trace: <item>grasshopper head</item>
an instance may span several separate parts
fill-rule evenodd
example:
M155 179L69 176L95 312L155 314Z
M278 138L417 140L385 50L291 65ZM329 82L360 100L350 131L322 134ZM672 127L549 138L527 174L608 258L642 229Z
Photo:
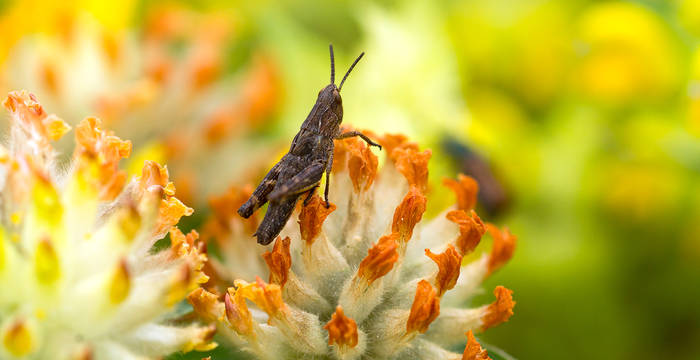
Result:
M340 92L344 83L348 76L355 66L364 55L363 51L350 67L344 76L339 86L335 86L335 72L334 59L333 46L329 45L331 64L331 78L330 84L323 88L319 93L317 103L325 104L329 104L330 110L336 115L335 118L339 125L343 115L342 100Z

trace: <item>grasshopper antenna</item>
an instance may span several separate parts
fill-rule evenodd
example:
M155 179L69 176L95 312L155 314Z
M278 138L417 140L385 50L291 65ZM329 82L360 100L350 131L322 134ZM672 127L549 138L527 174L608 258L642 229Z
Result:
M364 55L365 54L363 51L353 63L348 70L342 80L339 87L338 91L340 91L342 88L343 84L347 78L348 76L355 66Z
M335 75L334 56L333 48L332 44L329 44L330 55L331 67L331 76L330 83L333 84L334 84L335 80Z

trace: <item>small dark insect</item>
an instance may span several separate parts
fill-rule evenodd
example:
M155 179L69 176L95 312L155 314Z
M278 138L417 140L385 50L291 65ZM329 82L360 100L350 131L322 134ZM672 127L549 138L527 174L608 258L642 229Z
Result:
M340 126L343 116L342 100L340 94L344 82L354 67L363 56L364 52L360 54L350 67L337 88L335 84L335 73L333 48L330 44L331 76L330 83L320 91L316 102L294 139L288 152L268 173L255 190L247 202L238 209L238 214L247 219L260 207L269 201L268 210L254 235L260 244L267 245L278 235L290 217L300 196L308 191L304 204L308 203L319 184L324 172L326 177L324 197L328 208L329 175L332 168L334 148L334 139L341 139L358 136L372 146L382 147L360 132L356 131L341 132Z
M479 185L478 199L480 204L489 216L493 217L501 215L507 210L511 201L511 197L503 181L493 169L490 163L467 145L447 135L442 142L442 149L455 161L459 171L474 178Z

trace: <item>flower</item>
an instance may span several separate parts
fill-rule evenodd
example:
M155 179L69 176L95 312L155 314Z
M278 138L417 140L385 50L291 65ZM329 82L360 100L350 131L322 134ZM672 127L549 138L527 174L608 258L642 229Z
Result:
M395 359L463 358L447 349L464 342L466 331L482 331L508 320L514 305L511 291L499 285L494 291L495 302L475 308L462 308L485 278L504 265L513 254L516 238L507 231L483 222L473 210L477 186L473 180L464 176L445 182L457 194L457 203L432 220L422 220L428 198L428 163L432 153L398 135L386 135L378 138L388 159L379 168L379 158L359 139L349 139L336 142L330 193L331 206L327 208L322 198L314 194L287 224L271 249L255 245L252 236L258 221L255 216L245 220L233 215L232 211L246 200L252 188L235 189L212 201L217 212L204 227L203 236L218 247L221 257L209 261L213 280L189 294L188 299L201 318L216 323L219 332L236 345L263 359L291 358L348 359ZM465 256L472 254L486 231L493 237L493 249L462 267ZM464 359L486 359L486 355L470 335ZM268 283L257 277L251 282L240 279L256 276L250 270L268 274ZM221 285L233 280L234 286L224 289Z
M251 172L249 160L252 154L259 154L261 162L271 153L262 149L264 142L249 140L255 130L273 115L277 108L281 82L277 64L268 53L258 50L246 55L245 62L234 72L227 70L227 57L239 39L233 21L220 12L196 12L177 5L160 5L149 9L142 28L115 30L100 24L85 14L66 16L66 29L60 33L25 36L12 50L2 72L3 83L10 88L33 88L46 106L58 111L69 119L80 119L89 114L95 114L119 135L128 137L134 142L135 156L128 169L131 174L138 174L144 159L167 161L175 179L180 186L180 197L195 204L204 201L209 194L221 192L232 181L244 179Z
M69 167L57 166L56 152L51 143L69 131L70 127L61 119L45 111L34 95L24 92L11 92L3 104L11 114L10 137L6 147L0 146L0 194L3 203L0 212L0 305L0 359L91 359L154 359L179 350L204 350L212 348L213 327L179 324L172 306L208 278L200 271L206 258L196 232L185 235L176 226L181 217L190 215L192 210L175 197L175 188L165 167L149 161L144 164L141 177L128 178L118 165L120 160L130 155L131 143L121 139L101 127L100 119L88 118L79 123L75 130L77 144ZM153 250L154 243L170 233L170 246L159 251Z

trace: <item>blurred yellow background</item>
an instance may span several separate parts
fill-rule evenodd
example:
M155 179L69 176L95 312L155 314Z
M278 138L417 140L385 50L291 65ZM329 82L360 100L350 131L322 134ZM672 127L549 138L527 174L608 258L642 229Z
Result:
M441 177L469 171L482 181L482 208L520 237L513 263L488 280L487 289L501 283L513 289L517 303L512 321L483 335L483 340L520 359L696 359L700 357L700 111L700 0L598 1L580 0L302 1L88 1L66 2L25 0L0 2L0 90L25 89L33 91L47 108L74 124L87 115L100 115L121 137L134 139L136 163L148 158L167 161L189 204L205 204L206 197L234 183L251 182L286 147L329 77L328 43L334 43L338 74L363 50L366 54L343 87L345 123L375 132L403 132L433 149L432 176L437 185ZM432 209L441 208L439 195ZM206 206L194 208L205 214Z

